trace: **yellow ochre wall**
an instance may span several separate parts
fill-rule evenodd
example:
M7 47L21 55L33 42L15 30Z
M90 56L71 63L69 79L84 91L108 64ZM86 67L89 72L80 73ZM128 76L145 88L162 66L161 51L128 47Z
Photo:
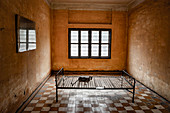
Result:
M73 70L71 71L80 70L78 71L87 70L120 70L125 69L126 61L126 46L127 41L126 32L127 12L115 11L94 11L74 10L52 10L52 16L51 20L53 24L52 25L52 38L51 42L52 50L52 70L57 70L62 67L66 70ZM69 59L68 56L68 28L107 28L112 29L111 50L111 59Z
M0 28L5 28L0 31L0 113L14 113L18 108L31 94L44 79L51 71L51 57L50 34L50 9L48 5L42 0L0 0ZM25 52L21 53L16 53L16 46L15 25L15 14L18 14L36 22L36 31L37 49L35 50ZM24 94L25 91L25 96Z
M128 41L128 45L127 66L127 71L135 77L135 78L143 83L167 99L170 100L170 4L169 6L170 2L169 0L146 0L146 2L145 2L129 12L129 16Z

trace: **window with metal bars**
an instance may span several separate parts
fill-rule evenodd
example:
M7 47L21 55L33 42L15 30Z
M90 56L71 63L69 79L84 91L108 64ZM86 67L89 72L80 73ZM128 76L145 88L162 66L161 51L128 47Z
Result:
M86 58L110 59L111 57L111 29L91 29L73 28L69 28L69 37L68 35L69 41L69 58Z
M36 49L36 34L35 30L29 29L19 29L19 33L18 44L18 52L22 52Z
M23 52L36 49L36 35L35 22L24 17L20 16L16 14L15 17L16 37L16 52Z

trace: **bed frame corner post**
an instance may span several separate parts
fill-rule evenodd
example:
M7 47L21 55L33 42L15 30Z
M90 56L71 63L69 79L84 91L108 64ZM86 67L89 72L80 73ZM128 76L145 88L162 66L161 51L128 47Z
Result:
M62 74L64 77L64 68L62 68Z
M123 76L124 74L122 69L121 74L122 72L121 81L121 89L123 86Z
M56 88L56 102L58 102L58 88L57 79L57 75L55 75Z
M135 88L136 80L134 78L134 80L133 93L132 102L134 103L135 90Z

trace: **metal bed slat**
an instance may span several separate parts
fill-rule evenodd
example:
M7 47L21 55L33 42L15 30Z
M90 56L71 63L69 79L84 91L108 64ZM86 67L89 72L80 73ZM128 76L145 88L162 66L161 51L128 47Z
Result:
M94 80L92 79L89 83L89 88L93 87L94 85L93 86Z
M96 82L98 83L98 87L100 87L100 80L97 76L97 81Z
M91 86L93 88L95 88L96 87L94 79L92 79Z
M108 77L105 81L107 84L108 82L109 88L112 88L112 86L109 80L107 79L109 79Z
M107 77L106 79L104 79L105 84L107 84L107 88L112 88L111 84L110 86L110 80L109 82Z
M103 87L102 83L102 79L98 78L99 82L99 87Z
M109 77L108 79L109 83L110 83L112 88L114 88L114 86L111 81Z
M105 78L101 79L101 87L107 87L107 83L106 85L104 81Z
M111 88L110 83L109 81L108 83L108 78L105 78L104 81L105 84L107 84L107 88Z
M80 86L82 89L83 85L82 87L82 82L80 82Z
M96 79L97 87L100 87L100 83L99 85L100 79L99 81L98 76Z
M114 79L116 80L113 81L111 81L116 83L112 83L116 85L116 88L122 87L121 86L120 82L122 82L118 79L120 78L115 77Z
M94 79L94 86L97 87L96 81L94 76L93 81Z
M76 84L76 87L80 87L80 85L78 81ZM79 78L75 77L75 81Z
M66 83L65 87L68 87L68 80L64 80L66 81Z
M72 80L69 76L68 83L68 87L71 87L71 80Z
M77 87L79 87L77 85L79 84L76 83L72 86ZM76 77L74 77L73 84L76 80Z
M113 88L116 88L114 84L113 85L112 80L113 79L109 78L110 83L111 83Z

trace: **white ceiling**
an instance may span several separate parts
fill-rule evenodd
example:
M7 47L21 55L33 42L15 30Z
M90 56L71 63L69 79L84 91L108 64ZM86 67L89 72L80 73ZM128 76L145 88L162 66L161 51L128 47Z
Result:
M144 1L145 0L44 0L49 4L52 9L79 9L77 10L83 9L81 10L85 9L88 10L86 9L97 10L113 10L126 11L130 8L134 7Z

